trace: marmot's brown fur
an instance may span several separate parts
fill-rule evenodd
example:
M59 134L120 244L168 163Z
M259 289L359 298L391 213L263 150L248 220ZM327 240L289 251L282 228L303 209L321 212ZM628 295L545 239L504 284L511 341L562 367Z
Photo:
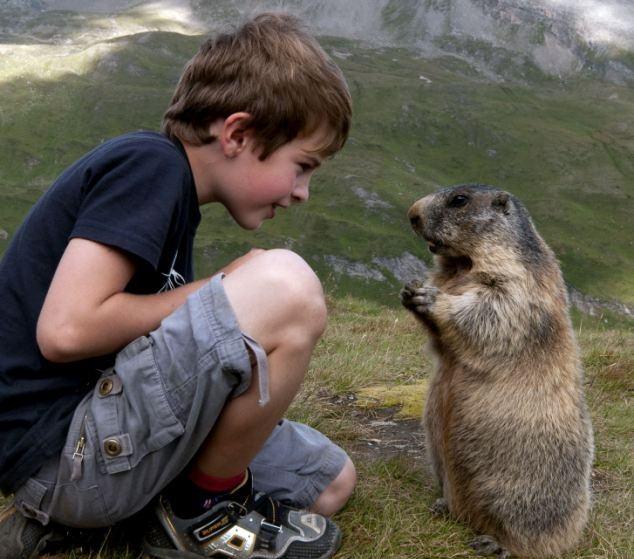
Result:
M416 201L407 214L415 231L428 242L437 265L423 283L407 284L401 292L402 303L426 326L438 365L430 383L424 415L429 460L442 488L443 496L435 508L446 507L452 516L465 522L482 535L470 543L482 555L537 557L557 556L577 543L588 516L590 501L590 477L593 454L592 430L584 399L582 371L568 312L567 292L555 256L536 231L524 206L513 195L489 186L463 185L442 190Z

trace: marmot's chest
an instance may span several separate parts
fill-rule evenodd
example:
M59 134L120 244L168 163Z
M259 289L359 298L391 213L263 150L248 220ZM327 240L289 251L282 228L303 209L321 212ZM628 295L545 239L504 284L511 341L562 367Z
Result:
M456 296L461 295L470 290L473 290L476 285L474 276L469 273L460 273L447 276L441 276L433 279L432 285L440 290L444 293Z

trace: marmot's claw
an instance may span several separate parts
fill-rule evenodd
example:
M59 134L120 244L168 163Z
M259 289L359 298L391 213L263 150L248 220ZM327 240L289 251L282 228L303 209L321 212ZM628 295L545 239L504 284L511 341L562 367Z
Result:
M500 559L506 559L510 558L509 552L504 548L493 538L487 535L483 535L475 538L468 543L478 554L485 556L496 556Z
M415 295L416 287L411 284L406 284L401 290L399 295L401 302L405 307L409 309L413 307L412 303L412 299Z
M423 314L429 311L431 307L435 302L438 291L438 289L434 287L415 286L411 283L404 286L400 293L400 298L403 305L408 309L419 314Z
M449 516L449 509L447 501L443 498L438 498L430 508L430 511L433 515L441 517L445 517Z
M401 302L404 306L407 306L410 299L411 299L412 295L412 290L409 285L406 285L400 290L399 295Z

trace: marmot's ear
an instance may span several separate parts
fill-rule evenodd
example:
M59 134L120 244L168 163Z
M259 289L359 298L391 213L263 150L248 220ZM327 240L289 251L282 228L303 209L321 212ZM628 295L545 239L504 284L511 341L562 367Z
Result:
M510 209L509 206L510 195L506 192L497 192L494 197L491 204L493 208L504 213L504 214L508 214Z

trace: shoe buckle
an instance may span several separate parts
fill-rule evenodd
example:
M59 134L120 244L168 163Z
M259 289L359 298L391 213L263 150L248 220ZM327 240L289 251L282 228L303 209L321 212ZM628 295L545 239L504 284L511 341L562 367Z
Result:
M282 526L267 522L266 520L262 520L260 526L263 531L273 534L277 534L281 533L283 529Z
M248 512L246 507L236 502L229 502L221 513L213 517L207 522L192 530L192 534L197 541L202 543L216 536L224 531L239 518L245 516Z
M234 525L218 537L209 542L204 546L206 551L211 553L220 552L224 555L239 559L248 559L252 554L255 548L256 540L256 534L238 525Z

